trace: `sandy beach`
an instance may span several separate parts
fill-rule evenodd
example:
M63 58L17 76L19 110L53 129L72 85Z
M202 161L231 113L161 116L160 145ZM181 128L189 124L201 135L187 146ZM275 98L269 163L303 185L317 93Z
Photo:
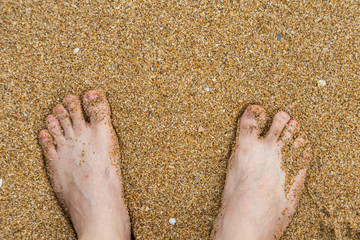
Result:
M74 230L58 203L49 181L37 135L45 126L45 118L66 95L73 94L81 96L90 89L102 89L111 104L113 124L119 138L122 157L120 163L124 185L124 192L130 215L133 235L137 239L208 239L220 206L229 157L235 145L237 123L245 108L251 104L260 104L268 114L267 131L275 113L281 110L287 112L299 123L313 150L314 158L309 169L304 191L293 219L281 240L306 239L360 239L360 82L359 71L360 22L359 3L355 1L318 1L314 3L306 1L184 1L16 1L12 0L0 2L0 89L1 93L0 134L0 239L77 239ZM285 153L284 166L290 177L297 170L300 163L291 153ZM172 217L177 221L173 226L169 221Z

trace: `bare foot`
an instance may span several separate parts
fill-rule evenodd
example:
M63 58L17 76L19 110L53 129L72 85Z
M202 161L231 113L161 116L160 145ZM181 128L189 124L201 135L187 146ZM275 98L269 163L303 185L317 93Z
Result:
M48 130L42 130L38 136L46 158L48 171L53 186L58 198L63 204L71 218L79 239L130 239L130 224L128 212L122 196L122 186L119 169L115 166L119 158L118 142L110 120L110 107L104 95L96 91L89 91L84 95L83 103L85 111L91 122L84 121L80 101L76 96L67 96L61 104L55 107L53 115L49 115L46 119Z
M301 190L305 180L308 165L312 157L309 146L303 152L303 157L306 163L306 167L300 171L295 178L288 195L286 197L284 188L285 182L285 173L281 168L281 148L286 144L292 144L293 149L297 149L304 148L305 140L302 138L293 139L294 135L299 129L298 123L294 120L290 120L290 116L284 112L280 112L275 115L270 130L265 138L260 139L258 135L266 119L266 114L264 109L256 105L252 105L247 108L240 121L239 131L239 135L234 154L230 157L230 166L227 175L223 196L222 207L218 216L212 233L212 237L218 239L244 239L248 240L257 239L276 239L280 238L291 219L296 207Z

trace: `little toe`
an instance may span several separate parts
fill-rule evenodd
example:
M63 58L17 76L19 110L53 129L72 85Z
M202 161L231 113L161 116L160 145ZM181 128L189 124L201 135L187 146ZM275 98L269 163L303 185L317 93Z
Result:
M55 176L56 174L56 163L58 158L54 143L53 144L53 139L49 131L47 130L41 130L39 134L39 138L40 144L43 150L46 160L46 167L52 184L56 191L57 192L59 192L59 184Z
M42 148L45 156L48 161L52 161L56 159L57 158L57 154L53 140L52 136L51 135L48 130L41 130L39 134L39 141Z
M72 123L68 112L63 105L60 104L56 106L53 111L54 115L59 121L60 122L65 134L65 136L70 137L72 137L74 133L73 130Z
M294 179L294 183L293 183L287 198L288 198L290 204L288 205L293 207L297 206L295 204L298 199L299 199L300 193L304 184L306 176L307 171L309 167L312 157L311 147L309 145L304 151L302 157L304 161L304 166L295 177Z
M71 118L73 127L75 132L82 132L80 131L84 128L86 123L83 116L80 102L79 98L73 95L68 95L63 101L64 106L65 106L69 113Z
M306 177L306 175L308 167L304 167L306 168L301 169L297 175L296 177L295 175L293 186L292 184L289 194L287 195L288 203L287 201L287 206L283 213L282 228L282 232L290 222L295 211L300 197L302 192Z
M91 90L84 95L84 100L83 98L85 112L86 112L90 119L90 123L92 124L105 123L110 123L110 108L109 104L104 95L104 94L96 90Z
M64 144L65 140L59 121L53 115L49 115L46 119L47 128L58 146L62 144Z
M266 112L261 106L255 105L251 105L246 109L240 120L240 126L239 128L240 134L245 135L250 135L254 137L258 137L259 134L262 127L264 127L266 119Z
M299 131L300 127L296 120L290 120L283 131L283 134L281 138L280 139L280 144L283 145L287 144L288 143L292 140L293 140L294 135Z
M272 124L268 133L265 139L269 141L277 141L280 135L288 122L289 122L290 118L289 114L286 113L282 111L279 111L274 117Z

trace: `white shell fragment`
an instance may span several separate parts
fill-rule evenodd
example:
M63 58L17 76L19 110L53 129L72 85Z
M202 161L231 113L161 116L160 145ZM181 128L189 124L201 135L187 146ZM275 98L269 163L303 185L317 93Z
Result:
M73 52L74 54L78 53L80 49L79 48L75 48Z
M323 80L319 80L318 83L319 88L320 87L324 87L326 84L327 83Z
M207 91L210 91L210 88L209 87L205 87L206 92Z
M0 179L0 188L2 185L3 181L4 180Z
M175 225L176 221L174 218L170 218L169 221L169 222L171 225Z

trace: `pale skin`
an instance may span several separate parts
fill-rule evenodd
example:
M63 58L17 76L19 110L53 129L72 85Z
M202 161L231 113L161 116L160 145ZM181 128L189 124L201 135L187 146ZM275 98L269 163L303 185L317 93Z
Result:
M46 117L47 129L41 131L39 135L40 142L46 159L48 172L53 186L58 198L68 212L79 239L130 239L130 221L128 211L124 201L121 175L118 168L119 154L118 142L110 118L110 107L104 95L95 89L86 93L83 98L83 107L90 121L86 121L82 113L80 100L75 96L71 95L66 97L63 102L54 108L53 114ZM295 150L303 149L303 157L308 166L311 159L310 147L305 148L305 140L301 138L294 139L294 135L299 129L299 124L295 121L285 112L279 112L274 117L272 125L266 137L260 139L258 135L262 122L266 119L265 110L255 104L248 107L242 116L239 125L239 135L234 153L231 157L223 195L222 205L211 235L211 239L279 239L290 221L295 210L306 175L307 166L299 172L295 178L289 194L285 197L285 174L281 167L281 149L284 144L290 144ZM255 119L254 115L260 116Z

